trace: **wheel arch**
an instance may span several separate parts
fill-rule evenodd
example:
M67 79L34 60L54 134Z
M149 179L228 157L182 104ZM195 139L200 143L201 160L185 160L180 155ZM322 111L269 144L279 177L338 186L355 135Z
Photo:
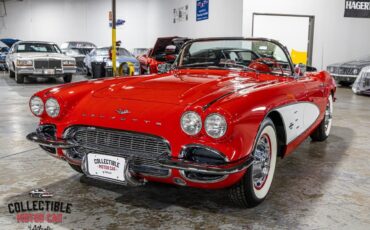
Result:
M276 110L272 110L274 111L270 111L266 116L266 117L271 119L274 124L276 131L277 138L278 142L278 156L282 158L283 158L285 153L286 147L286 141L287 137L285 127L284 121L281 114Z

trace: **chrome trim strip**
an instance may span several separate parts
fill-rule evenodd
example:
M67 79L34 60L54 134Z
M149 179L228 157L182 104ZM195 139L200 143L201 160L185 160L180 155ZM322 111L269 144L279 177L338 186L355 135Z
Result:
M220 182L226 179L230 175L224 175L220 178L213 180L203 180L205 181L201 180L191 179L187 177L184 170L179 170L181 177L187 181L193 182L196 183L208 184Z

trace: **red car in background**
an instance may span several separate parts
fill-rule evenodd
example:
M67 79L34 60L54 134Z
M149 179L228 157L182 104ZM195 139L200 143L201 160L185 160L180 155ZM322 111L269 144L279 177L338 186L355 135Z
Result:
M130 186L142 185L149 181L207 189L229 189L231 200L244 207L253 207L262 202L270 191L278 157L283 158L292 153L308 136L314 141L325 141L331 132L334 95L336 90L335 82L328 72L308 72L304 66L294 67L287 49L277 41L266 39L248 38L209 38L192 40L184 44L171 70L164 74L155 74L143 77L110 78L74 83L43 90L33 95L30 101L30 108L33 114L41 119L37 131L29 134L27 139L38 144L48 153L54 157L64 160L74 169L92 178Z
M142 73L149 74L160 73L161 69L160 65L167 63L172 64L175 60L183 44L190 39L181 37L161 37L163 38L158 38L154 48L148 50L146 54L136 57L140 62Z

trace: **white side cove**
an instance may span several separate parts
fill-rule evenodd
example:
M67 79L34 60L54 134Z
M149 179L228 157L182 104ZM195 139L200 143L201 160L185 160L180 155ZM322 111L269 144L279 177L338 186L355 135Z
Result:
M304 103L299 103L290 105L277 109L277 110L281 115L283 119L285 127L287 139L287 145L303 133L309 128L310 128L317 119L320 113L319 108L315 104L303 102Z

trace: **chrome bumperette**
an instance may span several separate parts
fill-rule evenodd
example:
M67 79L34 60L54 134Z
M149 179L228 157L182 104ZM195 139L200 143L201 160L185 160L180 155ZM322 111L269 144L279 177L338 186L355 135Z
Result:
M40 145L52 148L58 148L67 149L76 147L78 145L75 143L70 142L72 141L60 139L58 140L49 139L46 137L39 134L41 133L34 132L29 134L26 137L29 141L34 142Z
M215 165L202 163L202 164L189 161L181 159L171 158L166 156L162 156L162 157L158 159L159 164L164 167L181 170L194 172L199 173L219 175L227 175L236 173L241 172L251 166L254 160L253 157L249 157L241 159L237 161L224 163L225 164L219 164Z

